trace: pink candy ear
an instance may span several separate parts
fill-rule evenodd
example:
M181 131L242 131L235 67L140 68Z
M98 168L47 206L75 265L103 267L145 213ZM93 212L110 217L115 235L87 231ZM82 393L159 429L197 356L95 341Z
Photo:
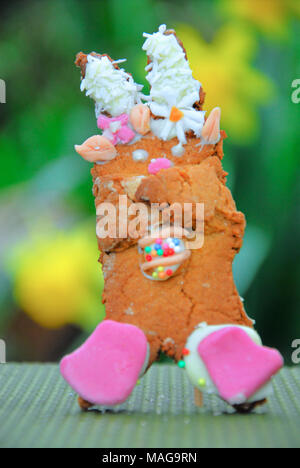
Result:
M126 400L134 388L147 356L147 341L145 335L137 326L106 320L100 324L82 346L72 353L63 358L60 365L61 374L73 389L85 400L93 404L106 405L116 405Z
M219 141L220 137L220 128L221 110L218 106L212 110L203 127L201 136L205 144L215 144Z
M204 363L208 371L222 398L232 404L239 404L243 403L255 393L277 373L283 365L283 358L277 350L257 345L252 340L245 331L237 327L226 327L211 334L202 341L198 347L198 352Z
M144 135L150 131L150 110L148 106L143 104L137 104L131 109L130 116L130 121L135 131L141 134L142 135Z

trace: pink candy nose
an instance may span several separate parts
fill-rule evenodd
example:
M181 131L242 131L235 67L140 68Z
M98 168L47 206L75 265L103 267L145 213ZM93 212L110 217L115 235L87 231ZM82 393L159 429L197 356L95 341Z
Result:
M172 161L171 161L166 158L158 158L152 160L148 167L148 172L151 174L157 174L160 170L165 169L171 168L173 164Z

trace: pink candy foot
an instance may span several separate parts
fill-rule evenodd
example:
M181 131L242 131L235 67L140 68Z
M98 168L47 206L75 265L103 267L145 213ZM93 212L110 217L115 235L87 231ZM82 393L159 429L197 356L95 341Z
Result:
M147 341L143 332L138 328L132 325L106 320L100 324L82 346L72 353L63 358L60 365L61 374L68 383L80 396L83 401L101 405L116 405L126 400L134 388L147 356Z
M243 404L264 385L270 380L272 376L278 372L283 365L283 358L277 350L257 345L252 340L244 330L236 327L227 327L213 333L204 339L198 346L198 352L204 363L208 371L222 398L233 405Z

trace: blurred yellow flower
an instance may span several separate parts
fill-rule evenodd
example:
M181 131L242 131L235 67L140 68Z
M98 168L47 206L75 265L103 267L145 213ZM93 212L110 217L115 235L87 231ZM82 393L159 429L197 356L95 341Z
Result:
M220 0L221 11L226 13L231 18L236 18L239 20L245 20L248 22L253 24L264 33L271 36L285 37L288 35L289 19L294 15L300 15L300 4L299 0Z
M200 81L206 94L204 110L211 111L215 106L220 106L222 110L222 126L226 131L231 139L239 143L248 143L257 135L258 125L257 107L269 101L274 92L274 85L265 75L256 69L251 63L256 51L256 42L252 34L236 25L230 24L220 29L217 33L212 43L205 42L197 31L188 25L179 25L176 30L186 49L189 61L195 78Z
M14 260L14 290L16 300L21 309L27 313L32 319L43 327L52 328L58 328L69 323L78 324L88 329L92 328L104 318L104 307L101 301L101 295L103 284L103 279L100 266L97 262L98 255L96 238L85 229L80 229L69 233L63 232L56 232L46 235L40 233L22 245L18 247Z

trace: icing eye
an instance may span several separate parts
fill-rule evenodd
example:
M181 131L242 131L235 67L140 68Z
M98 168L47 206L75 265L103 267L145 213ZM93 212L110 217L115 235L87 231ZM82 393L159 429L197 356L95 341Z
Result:
M132 157L135 162L144 162L148 159L149 155L147 151L142 149L138 149L134 151L133 150Z

